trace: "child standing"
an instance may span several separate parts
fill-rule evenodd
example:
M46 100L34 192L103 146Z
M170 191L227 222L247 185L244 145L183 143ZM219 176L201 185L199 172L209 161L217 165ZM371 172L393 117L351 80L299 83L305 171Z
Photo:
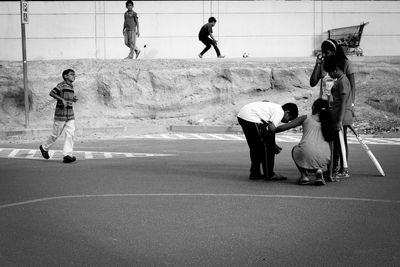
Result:
M203 25L200 31L198 36L200 41L206 46L202 52L198 55L201 59L205 53L213 46L216 52L218 58L223 58L225 57L221 55L219 48L218 50L217 42L212 33L213 33L212 29L216 24L217 20L213 17L210 17L205 25ZM211 38L208 37L210 36Z
M136 53L136 57L137 59L141 51L137 48L136 43L137 39L140 35L139 28L139 23L137 13L133 11L133 7L134 5L132 1L128 0L126 3L126 8L129 9L125 12L124 16L123 33L124 37L125 45L130 48L130 52L127 58L125 59L132 59L134 54L135 53Z
M63 163L69 163L73 162L77 159L73 156L72 157L73 152L75 125L74 113L72 104L78 100L76 96L74 96L74 89L72 84L75 80L75 72L71 69L66 69L62 74L64 81L60 83L50 92L50 96L56 99L57 101L54 118L53 131L45 143L40 146L40 150L44 159L49 159L48 151L64 130L65 134L65 139L63 151Z
M331 111L334 123L337 133L334 142L334 150L333 167L334 171L333 178L349 178L350 176L347 168L343 164L344 160L342 155L348 153L342 153L339 137L340 131L346 132L347 128L352 125L353 116L352 111L352 102L351 85L349 80L341 67L340 61L338 61L334 56L325 60L324 69L332 79L336 79L331 90L332 99L331 106ZM347 136L343 134L344 136L345 148L347 151ZM341 168L339 169L337 165L338 163L338 159L340 159ZM346 160L347 162L347 155Z

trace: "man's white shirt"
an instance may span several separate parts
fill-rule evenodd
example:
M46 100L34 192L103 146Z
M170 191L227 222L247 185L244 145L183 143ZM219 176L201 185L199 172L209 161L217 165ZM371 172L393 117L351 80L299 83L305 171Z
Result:
M244 105L240 110L237 117L250 122L261 123L261 118L265 121L269 121L273 122L276 127L280 123L284 116L284 112L281 105L275 103L269 102L255 102Z

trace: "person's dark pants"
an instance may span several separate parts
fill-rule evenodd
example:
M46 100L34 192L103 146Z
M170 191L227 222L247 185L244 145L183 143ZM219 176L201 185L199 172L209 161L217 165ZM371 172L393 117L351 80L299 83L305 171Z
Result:
M211 39L207 37L208 38L203 38L199 39L205 46L206 44L206 46L202 52L199 54L204 55L211 47L212 46L213 46L216 52L217 56L220 56L221 54L218 48L216 43Z
M248 144L250 151L250 157L251 163L250 176L256 176L261 175L260 168L260 163L262 166L265 178L271 178L274 174L275 148L275 133L266 130L262 124L255 123L244 120L238 117L238 121L242 128Z

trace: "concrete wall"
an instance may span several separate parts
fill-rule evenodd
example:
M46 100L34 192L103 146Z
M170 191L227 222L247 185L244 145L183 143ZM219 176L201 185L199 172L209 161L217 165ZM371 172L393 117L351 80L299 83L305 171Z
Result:
M138 42L140 48L146 45L141 58L194 58L204 47L197 39L198 31L211 15L215 16L218 22L214 29L214 34L220 42L221 51L228 57L240 57L245 50L253 57L298 57L311 56L314 49L318 47L322 39L326 37L326 31L333 28L356 25L364 21L371 22L366 27L360 43L366 56L379 56L400 55L400 28L396 26L400 20L400 1L137 1L134 8L139 14L141 37ZM93 58L103 59L123 58L128 54L128 48L124 46L122 33L123 15L125 11L125 1L29 1L29 22L26 26L28 60L54 59ZM0 60L20 60L22 57L19 1L1 1L0 6ZM205 57L215 57L215 52L211 51Z

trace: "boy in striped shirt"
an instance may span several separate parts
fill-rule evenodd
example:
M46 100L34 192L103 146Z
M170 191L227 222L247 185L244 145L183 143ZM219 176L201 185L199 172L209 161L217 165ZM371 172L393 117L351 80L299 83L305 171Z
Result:
M50 96L56 99L57 101L54 118L53 131L45 143L40 146L40 150L44 159L49 159L48 151L62 133L64 130L65 134L65 139L63 151L63 163L69 163L73 162L77 159L73 155L73 149L74 141L73 141L75 129L75 123L73 107L73 103L78 100L76 96L74 96L74 89L72 84L75 80L75 72L71 69L66 69L62 74L64 81L60 83L50 92Z

